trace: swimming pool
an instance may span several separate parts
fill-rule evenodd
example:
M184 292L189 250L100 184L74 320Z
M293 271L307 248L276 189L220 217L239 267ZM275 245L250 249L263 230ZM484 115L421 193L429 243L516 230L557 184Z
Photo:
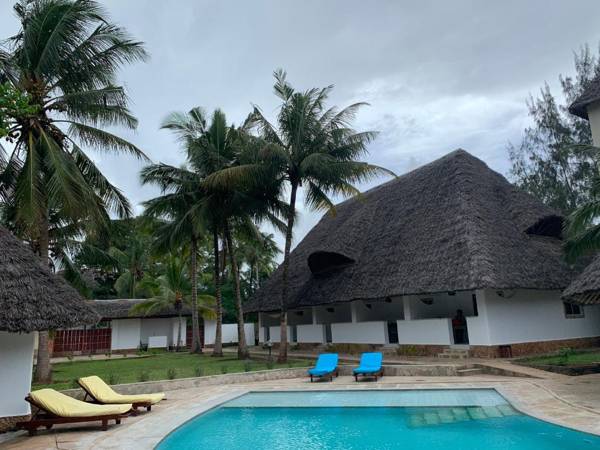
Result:
M396 449L411 450L415 449L502 450L556 450L600 449L600 437L564 428L521 414L493 389L458 389L454 390L396 390L285 392L254 392L243 395L191 420L172 432L157 446L157 450L226 449Z

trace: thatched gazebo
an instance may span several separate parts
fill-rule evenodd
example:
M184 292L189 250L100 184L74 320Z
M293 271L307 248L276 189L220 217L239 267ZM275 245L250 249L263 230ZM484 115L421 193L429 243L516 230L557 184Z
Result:
M31 386L34 343L34 331L39 331L77 326L96 323L99 317L89 304L63 279L51 273L31 250L4 228L0 226L0 358L1 362L0 367L0 399L0 430L10 425L13 417L29 414L29 407L24 398Z
M596 256L595 258L585 269L563 292L563 299L567 302L582 304L600 304L600 256Z

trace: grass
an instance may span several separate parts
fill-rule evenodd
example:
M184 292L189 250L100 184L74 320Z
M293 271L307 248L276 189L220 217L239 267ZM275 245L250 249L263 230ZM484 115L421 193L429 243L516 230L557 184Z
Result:
M559 365L563 366L583 364L600 363L600 351L573 351L571 352L564 352L561 354L541 356L521 359L518 362L533 366L538 365Z
M220 374L264 370L268 368L306 367L310 364L305 360L291 360L285 364L269 363L265 360L256 359L249 362L238 360L235 355L220 357L213 357L208 354L204 355L195 355L187 353L171 353L166 352L135 358L123 358L119 356L114 356L109 360L81 361L75 361L53 364L53 384L33 384L34 389L49 387L60 390L74 387L74 381L80 377L93 375L97 375L109 383L113 380L113 384L138 382L142 379L149 381L193 377L201 373L204 376Z

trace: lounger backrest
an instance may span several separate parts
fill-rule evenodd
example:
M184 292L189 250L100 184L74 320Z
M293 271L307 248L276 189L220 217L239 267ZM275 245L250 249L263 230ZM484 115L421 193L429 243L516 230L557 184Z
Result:
M381 367L383 358L382 352L368 352L362 354L360 364L361 367L374 367L376 368Z
M89 393L96 399L101 402L108 402L117 395L115 391L98 376L89 376L87 377L83 377L79 379L79 384Z
M332 353L327 353L319 355L316 365L316 369L327 370L332 370L336 368L338 363L338 354Z

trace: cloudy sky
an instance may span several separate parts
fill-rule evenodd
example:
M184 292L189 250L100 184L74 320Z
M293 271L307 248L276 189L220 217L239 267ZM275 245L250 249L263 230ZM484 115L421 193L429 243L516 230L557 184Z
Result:
M439 157L460 146L482 159L497 171L507 175L509 167L506 145L517 141L528 122L525 101L529 93L535 93L546 80L556 89L558 73L572 74L572 53L587 42L595 49L600 41L600 2L596 0L504 0L498 3L473 0L370 1L351 0L323 1L301 1L283 0L240 2L184 0L101 0L114 20L147 45L152 60L124 68L121 77L132 99L132 109L141 122L135 133L120 133L142 148L152 160L180 165L184 157L169 133L158 128L167 113L200 105L209 110L221 107L232 122L241 123L254 104L259 104L267 115L274 116L277 103L272 91L272 70L283 67L293 85L300 89L335 84L331 103L341 106L360 100L372 104L361 112L355 124L359 130L380 130L379 138L371 145L368 161L390 168L400 174ZM138 183L139 163L126 157L112 158L96 154L96 160L112 182L124 190L140 212L139 203L157 192ZM7 37L18 28L10 0L2 0L0 7L0 36ZM320 215L302 209L295 242L315 224Z

